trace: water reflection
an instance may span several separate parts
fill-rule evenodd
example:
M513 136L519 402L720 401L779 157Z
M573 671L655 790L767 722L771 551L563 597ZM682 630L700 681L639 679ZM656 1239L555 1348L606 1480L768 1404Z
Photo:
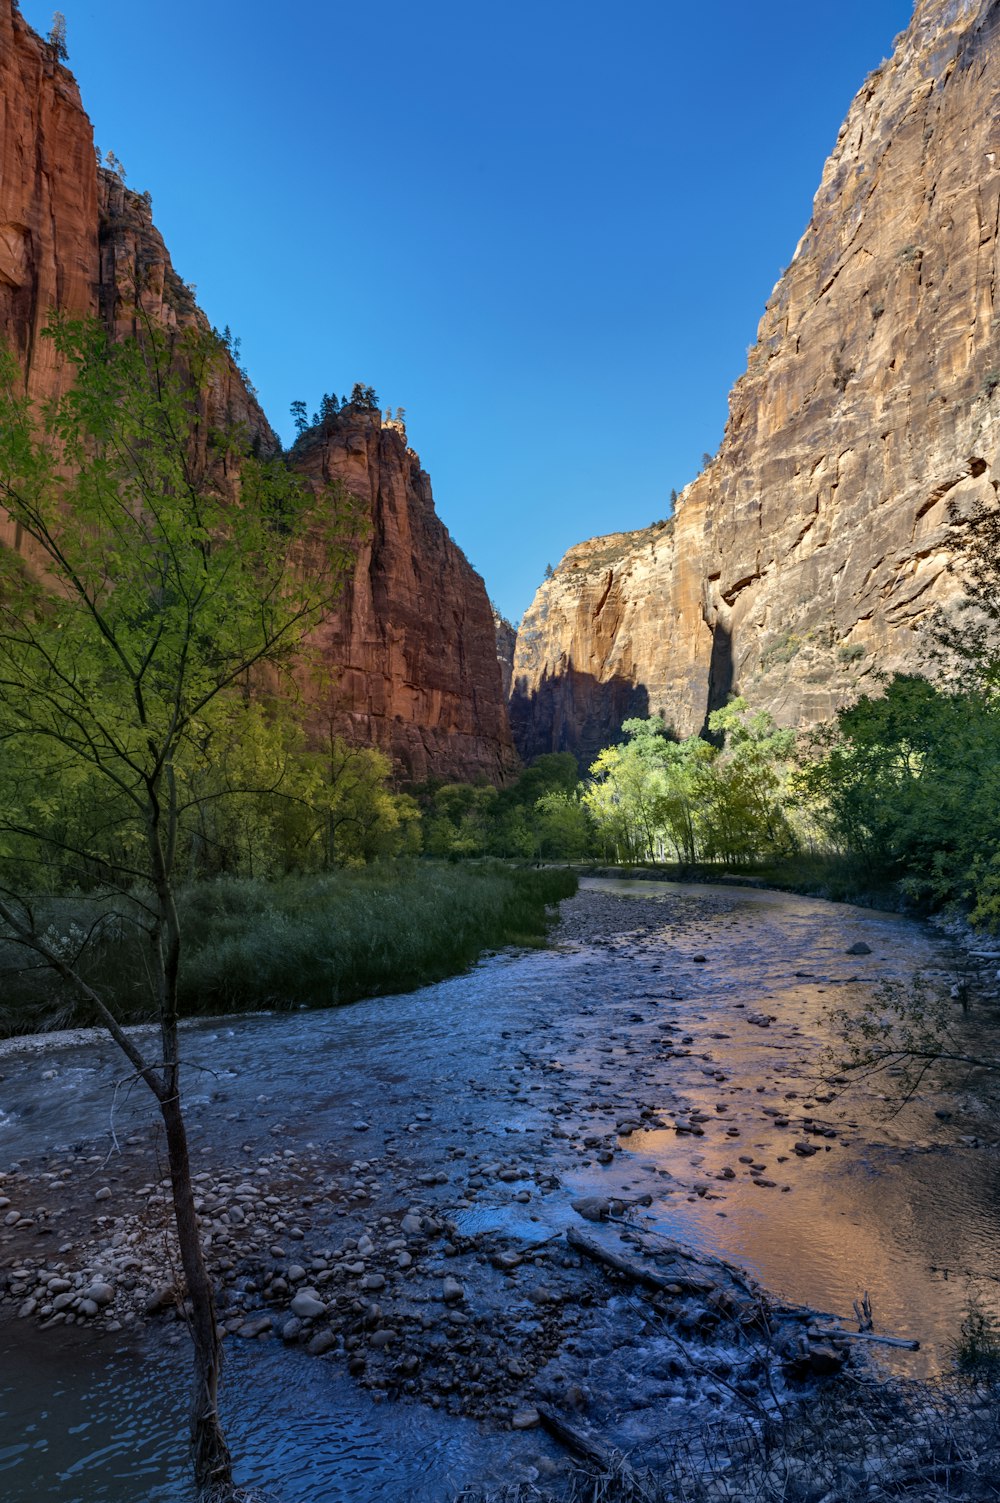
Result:
M643 1224L743 1263L768 1287L819 1309L850 1315L851 1301L869 1289L879 1327L925 1343L915 1365L926 1372L943 1362L962 1317L970 1279L1000 1278L1000 1220L992 1130L974 1095L927 1097L886 1121L875 1086L832 1098L817 1069L830 1000L860 1005L883 980L942 969L948 960L934 936L906 920L777 894L621 883L594 884L567 906L557 950L494 957L464 977L400 998L379 999L336 1012L266 1016L196 1025L184 1031L186 1057L217 1072L192 1074L191 1133L206 1170L245 1164L277 1147L314 1145L333 1171L362 1152L382 1177L364 1215L399 1214L421 1175L450 1159L449 1182L424 1192L471 1230L493 1226L524 1242L539 1242L574 1219L568 1204L576 1194L615 1193L632 1202ZM183 1453L185 1357L178 1349L103 1346L78 1329L36 1333L24 1322L7 1331L0 1354L0 1501L50 1497L64 1503L189 1503ZM283 1500L441 1500L469 1480L509 1472L514 1440L414 1405L379 1403L336 1366L266 1342L236 1342L224 1386L227 1423L247 1480L276 1488ZM109 1146L109 1109L121 1069L104 1048L90 1045L40 1054L0 1051L0 1128L4 1145L28 1167L60 1147L103 1157ZM522 1179L476 1187L475 1166L510 1153L515 1144L561 1181L560 1189L537 1193L530 1162ZM117 1093L117 1137L143 1139L154 1116L143 1092ZM603 1163L593 1144L614 1141L617 1123L630 1116L642 1122Z

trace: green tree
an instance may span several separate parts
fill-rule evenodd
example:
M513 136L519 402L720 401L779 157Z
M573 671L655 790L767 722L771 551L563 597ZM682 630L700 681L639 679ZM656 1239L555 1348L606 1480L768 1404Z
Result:
M349 404L366 410L379 412L379 402L373 387L357 381L353 386Z
M68 61L69 56L68 52L66 18L62 12L56 11L53 16L51 27L48 37L48 43L55 57L62 62Z
M305 401L301 399L295 399L290 405L290 411L298 437L307 431L309 424L307 414L307 407Z
M594 833L590 816L580 799L573 794L560 790L552 790L539 798L535 806L535 821L537 829L537 852L543 858L551 860L573 861L585 859L591 852L594 841Z
M738 863L791 854L796 848L796 838L787 813L789 774L796 741L795 731L778 728L768 711L751 711L745 699L735 697L727 706L712 713L707 721L710 735L723 737L724 749L716 764L710 812L706 816L705 849L708 859L721 859Z
M958 897L973 900L973 919L995 925L1000 912L1000 706L980 692L943 689L918 676L895 675L880 697L863 696L853 705L840 711L835 724L816 738L817 757L803 768L800 782L836 844L854 858L870 880L901 883L912 898L930 907Z
M456 784L443 785L433 793L430 810L424 821L424 841L427 854L452 859L481 856L486 853L490 838L490 818L498 797L497 790L490 785Z
M221 1351L213 1294L199 1235L182 1103L177 984L183 937L175 895L187 828L196 813L216 741L237 741L251 705L250 682L260 668L279 675L332 606L347 563L345 506L333 496L317 511L312 494L279 463L254 459L234 429L213 430L205 401L222 354L217 338L192 330L170 334L144 323L142 336L115 345L96 324L56 321L47 332L74 379L65 394L41 410L24 397L21 373L9 352L0 357L0 496L21 541L21 553L0 549L0 933L31 950L102 1023L156 1099L164 1127L179 1250L191 1311L195 1374L189 1427L199 1495L219 1500L237 1497L216 1404ZM67 876L82 886L115 890L117 921L132 927L146 947L150 1009L159 1026L154 1050L124 1031L111 1005L85 981L77 956L63 954L36 921L35 896ZM306 530L316 573L304 568Z

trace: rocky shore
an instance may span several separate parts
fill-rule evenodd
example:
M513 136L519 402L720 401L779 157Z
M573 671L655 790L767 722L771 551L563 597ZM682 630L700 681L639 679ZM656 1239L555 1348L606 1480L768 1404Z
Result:
M536 1477L564 1475L571 1464L628 1454L636 1465L661 1471L668 1437L739 1435L817 1405L822 1385L867 1382L870 1350L842 1300L831 1317L799 1297L776 1297L696 1234L689 1243L669 1233L670 1215L739 1217L759 1205L794 1205L872 1131L856 1101L846 1106L815 1078L815 1023L801 1010L804 989L855 985L860 972L892 969L875 917L840 917L820 947L814 916L777 956L765 921L737 894L636 898L594 889L565 905L557 954L534 959L530 982L506 987L505 1014L435 1017L439 1040L423 1059L404 1027L384 1058L373 1040L368 1084L351 1073L356 1061L345 1044L333 1063L302 1074L300 1100L256 1091L250 1062L192 1106L192 1134L206 1165L195 1172L204 1236L227 1342L283 1344L341 1368L370 1393L517 1432L539 1432L531 1460ZM0 1319L29 1322L52 1334L80 1325L124 1340L145 1329L167 1342L185 1340L169 1195L153 1124L126 1119L131 1130L23 1157L0 1177ZM31 1049L0 1056L2 1073L33 1072L40 1100L79 1064L76 1049ZM735 959L760 966L752 1007ZM559 994L545 990L549 965L573 977ZM912 1134L892 1150L902 1162L928 1142ZM936 1125L956 1143L967 1121ZM260 1050L286 1025L275 1018Z

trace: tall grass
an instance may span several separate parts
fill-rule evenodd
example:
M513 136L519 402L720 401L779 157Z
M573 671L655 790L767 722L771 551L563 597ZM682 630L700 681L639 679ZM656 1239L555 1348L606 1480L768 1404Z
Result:
M183 1015L345 1003L362 997L408 990L462 972L485 951L509 944L538 944L546 934L549 906L576 891L577 877L564 869L532 869L495 863L438 866L424 863L388 863L356 871L277 880L219 879L184 888L178 897L183 939L180 992ZM0 1035L93 1022L86 1009L59 997L49 972L23 969L24 959L11 950L0 956ZM117 923L85 949L79 968L122 1017L135 1022L152 1014L145 978L142 942ZM61 931L88 932L101 903L70 898L50 901L52 924Z

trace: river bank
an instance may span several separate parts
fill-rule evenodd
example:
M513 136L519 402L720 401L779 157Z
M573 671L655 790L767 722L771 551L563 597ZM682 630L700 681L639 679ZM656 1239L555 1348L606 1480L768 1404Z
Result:
M929 1377L945 1368L971 1280L997 1269L996 1146L973 1094L914 1102L905 1121L882 1119L877 1090L841 1100L820 1078L826 999L863 998L881 980L930 969L946 976L950 957L930 933L902 919L772 894L592 882L564 906L554 950L496 957L462 978L413 994L326 1013L205 1022L188 1029L189 1103L206 1227L233 1359L226 1399L237 1435L259 1379L306 1394L301 1363L373 1405L362 1424L433 1436L447 1467L355 1477L311 1440L311 1492L267 1422L239 1448L247 1478L289 1498L445 1498L473 1483L569 1486L570 1458L543 1430L551 1414L655 1472L680 1436L739 1434L762 1416L817 1404L816 1366L841 1367L834 1320L778 1318L791 1340L762 1339L760 1309L784 1302L850 1317L852 1300L869 1290L879 1331L921 1339L921 1353L888 1352L901 1377ZM172 1294L169 1223L150 1110L97 1046L36 1048L0 1057L3 1140L15 1162L1 1183L0 1246L8 1279L3 1311L22 1345L70 1343L115 1351L181 1351L183 1325ZM133 1483L102 1471L93 1432L75 1462L87 1492L35 1487L33 1497L124 1499ZM614 1274L580 1245L579 1235L652 1271L652 1280ZM183 1499L185 1483L176 1450L143 1496ZM38 1457L0 1464L0 1481L16 1488ZM867 1368L852 1356L840 1384L866 1383ZM44 1454L66 1459L67 1438L50 1433ZM743 1289L712 1259L749 1270Z

